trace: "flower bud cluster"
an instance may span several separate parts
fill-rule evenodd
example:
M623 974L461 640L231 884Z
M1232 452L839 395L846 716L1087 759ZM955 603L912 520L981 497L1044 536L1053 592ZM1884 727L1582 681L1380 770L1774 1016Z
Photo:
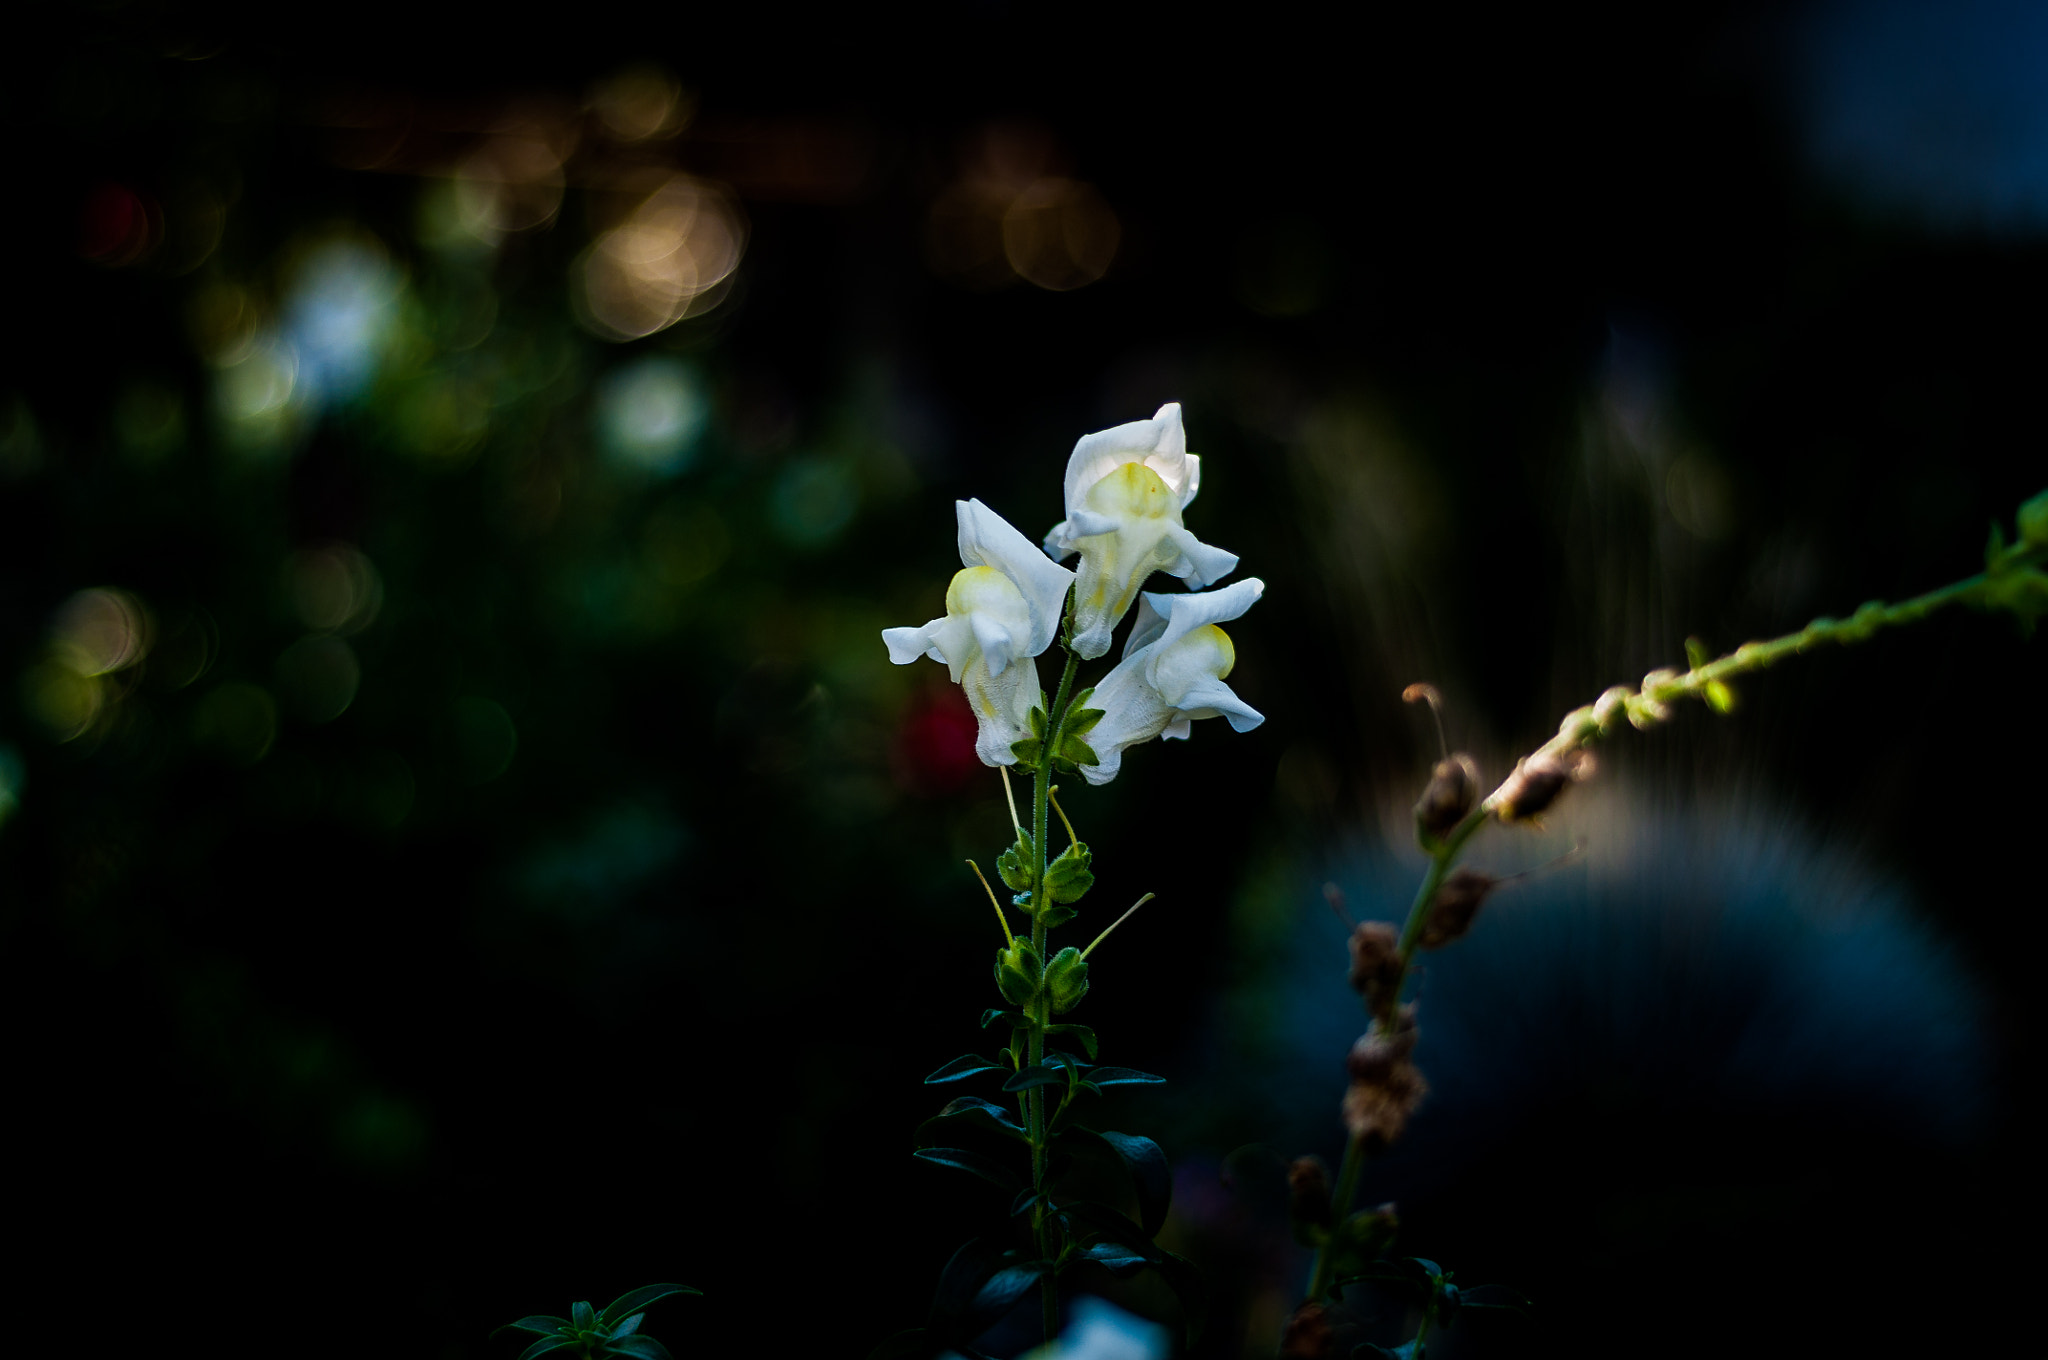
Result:
M1154 417L1085 436L1073 449L1063 482L1066 517L1048 534L1042 551L978 499L956 503L962 568L946 591L946 614L921 626L883 630L892 662L906 665L925 655L944 663L968 697L978 723L977 754L986 765L1073 763L1093 785L1115 778L1125 748L1156 739L1186 738L1195 720L1223 716L1240 733L1264 721L1223 682L1235 664L1235 646L1219 625L1240 618L1262 594L1263 583L1252 577L1213 592L1204 589L1236 569L1238 557L1200 542L1183 524L1183 514L1200 487L1201 459L1187 452L1179 405L1167 404ZM1078 658L1095 659L1109 651L1114 630L1136 606L1137 618L1118 665L1068 714L1049 714L1034 662L1057 637L1071 591L1071 614L1065 646ZM1176 576L1194 593L1178 596L1141 592L1154 571ZM1058 564L1078 554L1078 573Z

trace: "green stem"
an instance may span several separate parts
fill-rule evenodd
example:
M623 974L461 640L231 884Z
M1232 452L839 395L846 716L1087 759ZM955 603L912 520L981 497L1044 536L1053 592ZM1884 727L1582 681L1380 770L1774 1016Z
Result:
M1640 693L1619 685L1608 690L1593 704L1571 711L1561 723L1557 735L1530 756L1561 755L1609 732L1620 716L1645 729L1666 720L1673 700L1710 697L1712 687L1825 643L1851 644L1869 639L1877 630L1916 622L1953 603L1980 603L2003 573L2039 564L2048 554L2048 548L2021 543L1999 552L1986 572L1895 604L1868 602L1847 620L1820 617L1799 631L1767 641L1746 643L1728 655L1684 671L1656 671L1645 677ZM1440 889L1469 840L1492 815L1508 785L1504 782L1430 849L1430 861L1398 939L1399 974L1373 1019L1382 1032L1392 1033L1412 959ZM1364 1158L1362 1140L1350 1139L1333 1202L1333 1216L1340 1224L1351 1213ZM1335 1258L1323 1247L1316 1252L1307 1295L1308 1302L1320 1300L1329 1287ZM1427 1315L1416 1339L1418 1356L1429 1324Z
M1363 1140L1355 1136L1349 1140L1333 1201L1333 1221L1340 1224L1349 1216L1365 1158ZM1335 1262L1334 1253L1326 1247L1317 1249L1306 1298L1308 1302L1319 1302L1329 1290Z
M1048 958L1045 911L1051 904L1046 884L1049 797L1059 734L1080 658L1069 650L1053 706L1047 714L1043 748L1033 774L1033 943L1041 960ZM1050 1132L1046 1115L1045 1087L1035 1087L1029 1092L1028 1127L1032 1150L1033 1191L1037 1196L1033 1211L1034 1235L1041 1260L1050 1261L1053 1256L1049 1219L1043 1197ZM1047 997L1041 992L1031 1009L1029 1056L1031 1066L1042 1065L1049 1014ZM1049 1271L1043 1283L1042 1312L1045 1340L1052 1343L1058 1331L1058 1302L1056 1281Z

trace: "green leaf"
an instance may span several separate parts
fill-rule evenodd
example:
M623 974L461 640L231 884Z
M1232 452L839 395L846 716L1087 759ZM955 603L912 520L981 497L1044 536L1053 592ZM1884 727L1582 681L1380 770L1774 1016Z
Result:
M1032 737L1018 740L1011 745L1010 749L1013 756L1020 765L1035 768L1038 764L1043 748L1043 739Z
M1012 1306L1047 1269L1043 1261L1019 1261L1015 1252L1002 1252L987 1239L975 1239L958 1250L943 1271L933 1305L931 1320L932 1329L955 1343L953 1348L971 1357L983 1354L957 1342L959 1338L977 1336Z
M1003 1064L977 1055L967 1054L950 1061L924 1079L924 1084L942 1084L966 1079L984 1072L1006 1070Z
M1046 1031L1048 1038L1060 1035L1071 1035L1082 1047L1091 1063L1098 1055L1098 1045L1096 1036L1092 1028L1078 1024L1063 1023L1050 1026Z
M533 1360L537 1357L573 1345L579 1344L578 1339L572 1335L548 1337L535 1342L520 1354L519 1360Z
M1172 1180L1170 1168L1162 1149L1149 1138L1103 1130L1094 1134L1117 1153L1130 1176L1140 1207L1140 1227L1148 1237L1155 1236L1163 1225L1171 1202Z
M1062 726L1063 733L1069 736L1081 736L1092 730L1105 714L1105 710L1088 707L1087 702L1094 692L1092 688L1074 697Z
M1046 885L1053 902L1068 903L1077 901L1087 893L1095 881L1092 872L1092 853L1084 843L1076 843L1071 845L1046 867Z
M935 1125L945 1124L953 1128L966 1127L978 1128L1021 1141L1028 1141L1028 1133L1005 1108L976 1097L964 1096L952 1101L919 1129L919 1137Z
M1005 1081L1002 1088L1006 1092L1012 1093L1039 1087L1054 1085L1065 1087L1070 1081L1063 1068L1040 1065L1024 1068Z
M636 1360L673 1360L672 1355L663 1344L652 1337L641 1333L611 1340L602 1349L602 1353L630 1357Z
M1071 907L1054 903L1047 906L1042 912L1038 913L1038 918L1049 930L1065 924L1075 918L1078 913Z
M1020 1177L991 1157L967 1149L945 1148L924 1148L916 1151L913 1156L927 1161L967 1172L1006 1190L1016 1192L1022 1183Z
M931 1328L948 1337L955 1331L958 1320L967 1313L982 1284L1004 1265L1002 1250L987 1238L977 1238L965 1243L956 1251L942 1271L934 1297L931 1314Z
M506 1330L515 1329L546 1335L553 1335L573 1331L572 1325L567 1319L546 1315L532 1315L504 1325L494 1330L493 1336Z
M1043 739L1046 734L1047 717L1042 707L1034 706L1030 712L1028 720L1033 736Z
M989 1008L983 1012L979 1022L979 1027L986 1029L996 1019L1004 1019L1014 1028L1028 1023L1027 1019L1019 1013L996 1008Z
M598 1321L607 1327L623 1325L618 1319L647 1311L648 1306L678 1294L697 1294L700 1298L705 1291L682 1284L642 1284L637 1288L631 1288L605 1305L603 1313L598 1313Z
M1147 1258L1120 1244L1114 1243L1097 1243L1076 1254L1076 1260L1090 1261L1102 1264L1119 1277L1125 1277L1148 1264Z
M571 1321L574 1328L579 1331L590 1331L596 1328L596 1314L591 1304L586 1301L580 1301L572 1305Z
M1077 1201L1062 1206L1063 1211L1099 1232L1112 1243L1127 1248L1159 1273L1180 1301L1192 1334L1207 1311L1207 1299L1200 1272L1189 1260L1155 1244L1124 1214L1108 1206L1089 1201Z
M1382 1347L1369 1342L1362 1343L1352 1350L1352 1360L1415 1360L1416 1342L1412 1340L1391 1349Z
M1045 1263L1035 1261L1007 1267L994 1273L982 1286L973 1300L972 1314L994 1321L1009 1311L1046 1273Z
M1099 1087L1139 1085L1165 1084L1166 1079L1156 1075L1121 1067L1104 1066L1091 1069L1089 1080Z
M2004 553L2006 545L2001 525L1995 519L1990 526L1989 537L1985 551L1985 564L1987 572L1995 573L2001 564L2000 560Z
M611 1334L613 1339L630 1335L638 1331L639 1327L645 1318L645 1312L632 1314L614 1327Z
M1059 753L1061 760L1069 766L1096 765L1100 763L1099 758L1093 749L1078 736L1069 736L1063 740Z

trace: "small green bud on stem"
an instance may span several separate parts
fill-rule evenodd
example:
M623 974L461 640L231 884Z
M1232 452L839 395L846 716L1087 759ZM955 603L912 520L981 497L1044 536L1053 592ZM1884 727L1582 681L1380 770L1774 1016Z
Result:
M1089 989L1089 966L1075 947L1068 946L1055 955L1044 969L1045 986L1053 1014L1065 1013L1081 1001Z
M1007 1002L1025 1009L1034 1001L1040 991L1040 979L1044 971L1039 953L1028 938L1017 938L1007 947L997 951L995 966L995 980L999 991Z

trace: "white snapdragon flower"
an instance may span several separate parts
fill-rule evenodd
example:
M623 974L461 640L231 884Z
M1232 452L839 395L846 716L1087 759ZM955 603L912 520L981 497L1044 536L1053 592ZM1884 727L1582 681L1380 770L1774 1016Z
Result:
M1154 738L1186 739L1193 720L1222 716L1240 733L1262 724L1264 716L1241 701L1223 681L1235 664L1234 646L1217 623L1240 618L1263 593L1263 582L1253 577L1216 591L1186 595L1142 594L1136 623L1119 664L1096 686L1088 705L1104 713L1085 737L1099 763L1079 767L1090 785L1106 784L1119 773L1123 749Z
M1059 561L1078 550L1081 560L1075 604L1074 650L1083 658L1098 658L1109 649L1112 630L1124 615L1147 576L1157 569L1180 578L1194 591L1227 575L1238 563L1237 556L1199 542L1183 525L1182 513L1200 489L1200 457L1188 453L1178 403L1163 405L1151 420L1134 422L1083 437L1072 452L1065 479L1066 518L1046 536L1046 551Z
M947 665L953 680L962 685L979 724L976 752L985 765L1014 764L1011 744L1030 735L1029 714L1044 702L1033 659L1050 646L1058 630L1065 596L1076 575L1045 556L1024 535L978 500L956 502L959 550L964 568L953 577L946 593L946 615L922 626L885 629L882 635L893 663L909 664L926 655Z

